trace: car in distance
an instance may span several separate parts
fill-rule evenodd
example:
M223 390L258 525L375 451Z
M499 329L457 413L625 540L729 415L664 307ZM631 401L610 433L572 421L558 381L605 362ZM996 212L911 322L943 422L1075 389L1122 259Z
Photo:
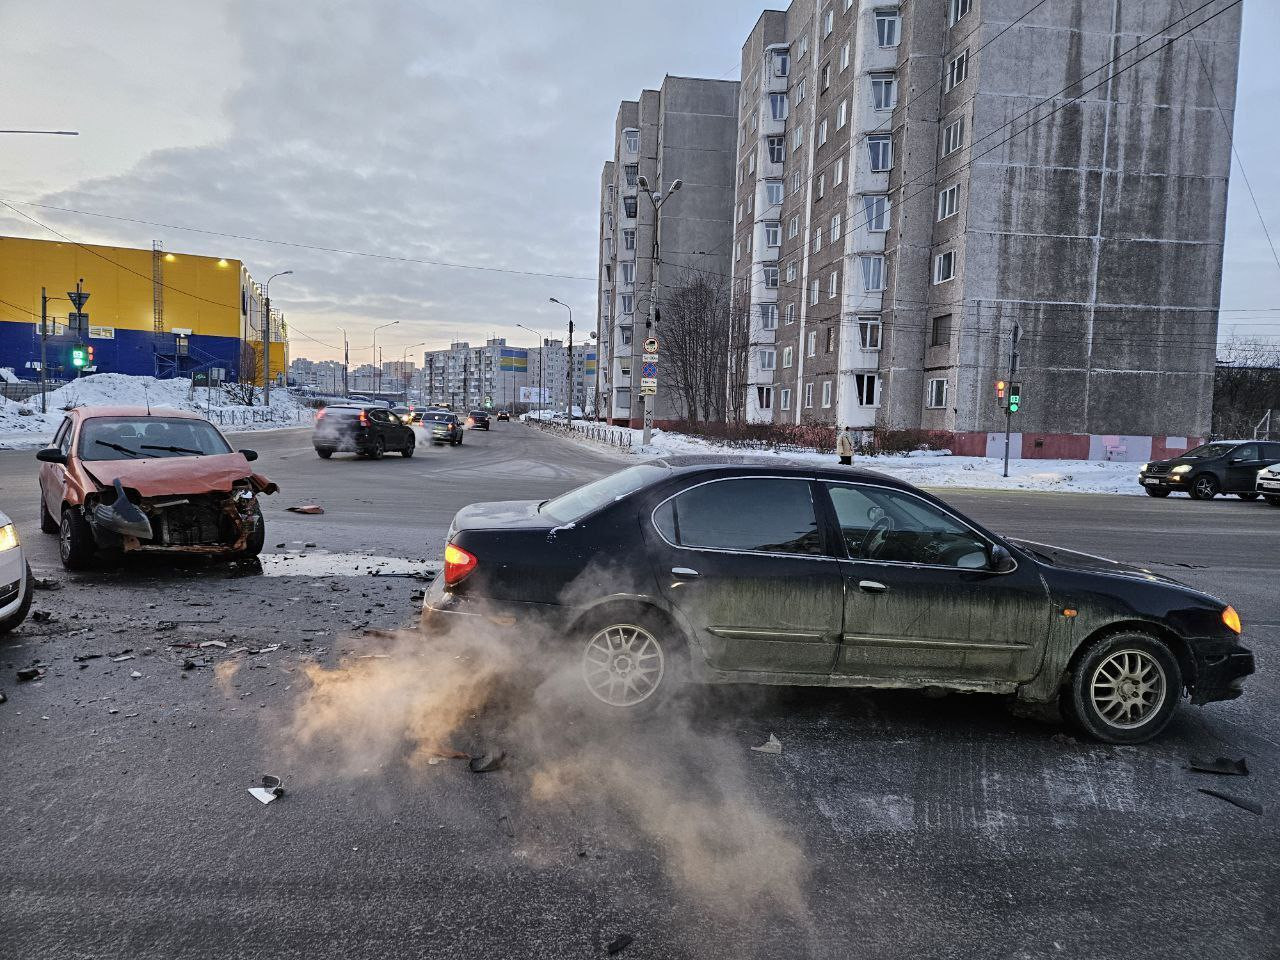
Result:
M403 406L397 406L391 408L390 412L394 418L407 425L411 425L414 421L413 411L411 407Z
M264 544L265 524L257 497L276 492L277 486L248 466L258 455L251 450L234 451L218 428L197 414L156 408L89 406L69 410L56 432L50 447L38 451L41 531L59 536L60 559L67 570L85 569L99 558L129 553L163 553L235 558L258 556Z
M454 445L461 445L463 441L463 426L459 417L452 412L440 410L428 410L423 417L423 424L430 432L433 445L440 445L447 443Z
M488 430L490 429L490 416L488 412L483 410L474 410L469 413L467 423L470 428Z
M581 701L597 711L623 716L657 708L680 681L900 688L910 687L1007 694L1029 704L1053 704L1095 738L1118 743L1143 742L1163 730L1187 690L1194 705L1237 697L1255 664L1233 607L1171 579L1102 558L998 536L908 483L872 472L738 458L675 457L634 466L550 500L471 504L456 513L447 536L443 573L423 598L424 629L512 626L511 643L529 642L537 623L568 658Z
M1174 458L1146 463L1139 471L1139 482L1150 497L1165 497L1174 492L1187 492L1192 499L1210 500L1219 494L1235 494L1243 499L1255 499L1259 494L1257 483L1260 470L1280 462L1280 442L1233 440L1206 443Z
M1266 502L1274 506L1280 506L1280 463L1261 469L1257 475L1257 491Z
M0 635L10 632L24 621L31 607L34 590L34 579L24 553L16 527L5 513L0 512Z
M510 422L510 413L507 411L500 411L497 415L496 419L500 422Z
M380 406L356 404L327 405L317 412L313 430L313 447L321 458L328 459L336 452L352 452L361 457L380 459L388 452L400 452L405 459L413 456L416 444L415 431L394 415L392 411Z

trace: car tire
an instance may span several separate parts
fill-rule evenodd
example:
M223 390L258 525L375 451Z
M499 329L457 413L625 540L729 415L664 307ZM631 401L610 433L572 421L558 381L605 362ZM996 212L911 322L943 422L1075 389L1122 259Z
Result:
M1144 631L1127 630L1103 638L1086 650L1072 670L1067 689L1062 692L1062 712L1089 736L1107 743L1134 744L1149 740L1158 735L1172 719L1183 694L1183 679L1177 657L1164 641Z
M1252 501L1257 499L1259 495L1256 491L1247 491L1245 492L1240 492L1236 494L1241 500L1248 501Z
M33 596L35 589L35 582L33 574L28 563L25 574L25 596L18 609L10 616L0 621L0 635L10 632L22 623L26 618L33 602Z
M385 444L381 437L378 437L369 453L369 458L376 460L382 459L385 453Z
M641 718L659 713L669 704L680 688L687 673L687 646L685 640L667 620L649 611L638 609L633 611L615 610L609 615L591 619L578 632L577 642L573 646L575 660L573 671L580 705L589 713L604 718ZM609 662L610 650L614 651L613 660Z
M410 440L401 451L402 456L407 459L412 457L414 455L416 443L411 438Z
M1144 487L1145 491L1148 496L1158 498L1165 498L1169 496L1171 491L1167 489L1162 488Z
M1264 500L1269 504L1273 506L1280 507L1280 496L1264 495Z
M59 533L59 525L49 512L43 496L43 492L41 492L40 505L40 528L43 533L48 534L55 535Z
M1220 491L1220 485L1216 477L1210 473L1202 473L1191 479L1188 490L1192 499L1208 501L1213 499Z
M316 452L319 457L323 459L330 459L334 451L326 449L316 448Z
M59 547L60 559L64 568L70 571L86 569L92 565L95 553L95 546L91 529L80 511L70 506L63 506L59 534Z
M265 545L265 519L261 510L260 504L255 503L253 512L256 519L256 529L249 537L244 548L234 556L238 559L249 559L259 557Z

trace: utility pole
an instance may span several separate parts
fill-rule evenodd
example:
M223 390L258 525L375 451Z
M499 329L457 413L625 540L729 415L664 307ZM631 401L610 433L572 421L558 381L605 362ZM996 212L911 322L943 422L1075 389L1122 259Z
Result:
M41 414L47 414L47 375L46 371L47 363L47 305L48 301L47 288L42 287L41 296L41 314L40 335L41 349L40 370Z
M264 285L264 302L262 323L263 347L262 375L263 379L263 406L270 406L270 316L271 318L269 291L270 282L277 277L292 274L293 270L287 270L271 275Z
M660 213L662 205L682 187L682 179L674 179L665 197L658 189L650 194L646 178L639 177L637 183L639 189L653 204L655 215L651 264L651 291L648 318L646 322L645 341L656 337L656 324L659 318L657 304L659 284L660 252L659 238L661 218ZM642 383L640 396L642 411L642 444L647 445L650 441L653 422L653 409L656 405L656 381L653 387L653 403L649 399L650 394L642 392L645 388ZM632 342L632 351L633 355L635 339L633 335Z
M1008 382L1012 384L1014 376L1017 372L1019 355L1018 350L1020 335L1020 325L1015 321L1012 328ZM1011 425L1012 414L1016 408L1007 403L1005 407L1006 421L1004 455L1003 476L1007 478L1010 453Z
M573 386L574 361L573 354L573 340L574 330L573 315L571 306L551 296L550 302L556 303L567 308L569 314L568 329L568 341L567 364L568 368L566 377L567 391L567 418L569 423L573 423L573 411L572 413L574 395Z

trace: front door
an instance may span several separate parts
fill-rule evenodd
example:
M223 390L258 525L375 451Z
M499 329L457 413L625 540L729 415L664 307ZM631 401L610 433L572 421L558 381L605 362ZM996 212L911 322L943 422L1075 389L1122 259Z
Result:
M1261 443L1249 443L1236 448L1227 455L1226 463L1224 492L1251 492L1256 490L1258 472L1265 464L1260 451Z
M889 679L1017 682L1032 678L1040 665L1051 621L1047 588L1032 565L1023 563L1010 572L996 573L987 566L991 542L954 515L910 492L870 484L825 483L845 545L846 602L842 646L835 673Z
M819 526L815 484L804 478L738 477L696 484L664 502L654 513L656 532L651 528L658 582L668 600L692 626L710 666L723 670L829 675L838 648L843 614L844 581L840 566Z

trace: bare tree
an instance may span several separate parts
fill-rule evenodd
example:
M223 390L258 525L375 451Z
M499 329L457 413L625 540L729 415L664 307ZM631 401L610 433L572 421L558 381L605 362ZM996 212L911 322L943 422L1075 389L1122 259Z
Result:
M731 307L728 352L727 377L727 420L733 423L745 423L747 401L746 392L749 388L749 379L751 307L749 295L735 284Z
M1260 338L1232 337L1221 346L1215 373L1212 430L1216 437L1251 438L1257 424L1271 411L1280 411L1280 345ZM1272 412L1273 422L1280 420L1280 412ZM1280 430L1280 422L1275 422L1272 427L1273 431Z
M242 340L239 362L238 382L224 384L224 394L231 403L252 406L257 404L259 389L256 380L261 374L260 354L258 348L251 342Z
M662 372L674 395L680 399L684 418L693 421L721 421L725 420L729 356L731 338L728 288L723 277L685 270L674 286L669 288L661 307Z

